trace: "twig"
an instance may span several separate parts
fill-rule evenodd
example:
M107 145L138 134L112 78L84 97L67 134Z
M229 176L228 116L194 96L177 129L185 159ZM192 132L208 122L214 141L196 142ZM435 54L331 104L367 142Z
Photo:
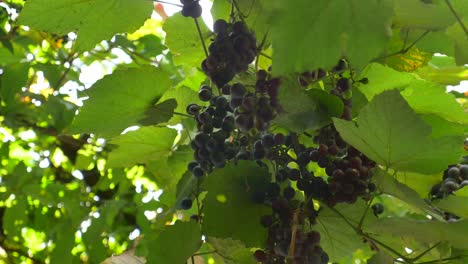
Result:
M209 56L208 51L206 47L206 44L205 44L203 36L201 30L199 23L197 18L194 18L194 19L196 26L200 39L201 42L205 53L206 58L207 57Z
M431 31L427 30L407 47L405 47L405 43L402 49L396 52L391 53L374 59L374 61L387 58L390 57L400 54L404 54L406 53L417 44L417 43Z
M468 29L464 24L462 20L453 7L449 0L445 0L446 3L449 8L454 16L455 16L458 22L467 36L468 39Z
M363 215L362 215L357 228L360 230L362 230L362 226L365 218L369 209L374 198L374 196L372 196L372 197L368 203L364 212Z
M72 53L74 52L70 53L64 62L64 65L67 61L69 64L69 65L66 69L62 74L59 79L53 87L54 89L58 89L61 85L61 84L64 80L70 71L73 66L73 62L79 55L79 53Z

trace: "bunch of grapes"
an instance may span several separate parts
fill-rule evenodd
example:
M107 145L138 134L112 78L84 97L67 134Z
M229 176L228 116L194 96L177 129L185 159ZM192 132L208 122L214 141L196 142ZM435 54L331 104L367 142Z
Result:
M242 131L245 132L255 128L259 131L265 131L269 126L270 121L276 117L277 113L281 111L281 107L278 100L278 93L280 85L280 80L277 78L271 78L265 70L260 70L257 74L258 78L254 89L250 89L241 83L236 83L232 85L227 84L223 86L222 93L226 95L230 95L230 106L234 111L234 115L237 127Z
M233 79L236 74L247 70L250 63L252 63L257 55L256 37L248 28L246 24L242 21L238 21L232 24L224 20L220 19L214 23L214 31L216 35L209 47L209 55L202 63L202 69L218 87L221 87Z
M181 12L184 17L190 17L197 18L201 16L202 12L202 8L199 2L199 0L180 0L183 6Z
M443 176L443 181L433 186L430 194L433 199L440 199L446 197L461 188L468 185L468 165L462 164L457 164L455 165L451 165L444 171Z

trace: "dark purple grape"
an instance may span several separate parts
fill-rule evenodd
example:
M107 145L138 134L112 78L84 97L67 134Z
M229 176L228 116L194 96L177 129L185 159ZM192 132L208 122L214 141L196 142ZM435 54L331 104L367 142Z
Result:
M191 115L196 115L198 113L201 108L199 105L192 103L193 104L189 104L186 109L186 112Z
M182 198L180 205L183 210L189 210L192 206L193 200L187 197L183 199Z
M212 92L210 90L206 89L201 89L198 94L200 100L205 102L210 101L210 100L212 97Z
M215 21L213 25L213 31L217 34L227 34L229 25L226 21L222 19L219 19Z
M384 208L383 204L379 203L376 203L371 206L371 207L375 216L377 216L383 213L384 212Z
M274 136L271 134L264 134L261 139L262 145L266 148L270 148L274 146L275 144Z
M294 188L293 188L289 186L287 187L283 190L283 197L288 200L290 200L295 197L295 192Z

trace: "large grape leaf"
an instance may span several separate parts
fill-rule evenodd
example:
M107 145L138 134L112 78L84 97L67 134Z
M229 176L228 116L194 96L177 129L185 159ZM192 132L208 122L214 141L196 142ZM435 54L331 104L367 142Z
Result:
M350 253L355 251L360 248L365 248L366 246L353 228L349 226L343 218L344 217L352 224L356 227L365 211L366 205L364 201L360 200L358 202L352 205L338 205L333 210L327 207L323 208L319 213L319 217L317 219L317 223L313 228L321 233L321 238L320 245L329 256L331 261L336 262L343 258L347 257ZM366 217L364 222L364 226L372 222L374 218Z
M442 241L447 241L457 248L464 249L468 249L468 245L466 242L466 234L468 231L468 220L462 220L452 223L442 222L434 220L416 220L409 218L383 218L365 227L365 231L372 232L377 239L381 235L390 235L404 237L412 237L419 241L427 243L436 243Z
M214 254L215 259L221 259L222 263L229 264L253 264L258 263L254 260L253 253L250 249L245 247L243 243L237 240L234 240L230 238L223 239L211 237L207 237L207 242L215 249L218 254Z
M457 162L461 154L462 137L447 137L431 138L431 127L424 122L410 107L397 90L390 90L374 97L372 101L362 109L357 123L334 118L334 123L341 136L348 142L373 160L380 164L397 170L418 172L427 174L441 171L446 168L447 164L452 164Z
M143 127L135 131L129 132L111 139L110 143L119 146L110 152L107 165L110 167L123 167L130 166L164 158L170 154L172 145L177 134L176 130L165 127Z
M426 114L434 114L442 117L450 121L461 123L466 123L468 120L468 116L452 94L446 93L445 86L418 79L412 74L402 72L398 72L390 68L375 63L370 65L361 73L360 77L369 79L369 84L364 84L359 86L359 90L370 100L376 95L384 91L396 89L403 90L402 95L408 103L416 112Z
M374 96L383 92L387 90L398 89L402 90L406 88L409 84L415 80L415 77L411 74L399 72L389 67L376 63L372 63L367 66L360 74L359 78L368 78L369 81L368 84L363 84L359 85L359 90L365 95L368 100L371 100Z
M145 111L156 101L160 99L163 94L171 85L171 81L168 74L160 69L149 66L122 70L118 70L111 75L109 75L98 81L87 91L89 98L84 104L71 127L71 132L76 133L92 132L107 137L118 135L126 128L133 125L137 125L139 120L145 118ZM168 115L162 111L161 115Z
M282 108L282 110L274 121L274 123L288 128L297 132L300 132L309 129L313 130L322 127L331 121L330 116L340 117L343 110L343 103L338 97L328 94L322 90L314 89L307 92L296 82L290 79L284 79L282 83L279 96Z
M419 196L417 192L406 185L399 182L387 173L380 169L376 169L373 179L381 192L387 194L391 195L423 211L428 214L435 214L429 205Z
M204 212L203 233L206 235L221 238L230 238L242 241L247 247L261 247L267 239L267 229L260 226L260 218L264 215L271 214L271 209L262 204L255 204L252 200L252 196L256 189L267 185L269 181L270 177L267 169L259 167L255 162L240 162L236 165L232 164L227 165L224 169L215 171L209 175L204 183L204 187L209 191L204 201Z
M280 74L294 72L302 72L320 67L327 68L333 67L342 56L346 56L354 67L360 68L379 55L390 38L389 22L392 14L392 9L386 1L368 0L318 0L314 1L304 0L299 0L293 3L286 1L277 1L278 5L276 12L272 19L271 36L274 50L273 57L273 71Z
M165 45L169 48L173 55L173 60L176 65L184 64L192 66L200 66L201 62L205 57L202 43L193 19L188 19L184 17L179 13L177 13L166 20L163 26L163 30L166 32ZM212 34L203 22L199 19L199 23L203 38L203 41L207 41L210 35Z
M403 91L401 93L408 103L416 112L426 114L433 114L441 117L449 121L464 124L468 124L468 115L457 101L454 95L446 92L444 86L420 80L415 80Z
M114 0L95 0L91 1L75 0L34 0L26 2L24 8L20 14L19 21L21 24L29 26L36 29L61 35L65 35L72 31L77 33L78 37L75 44L76 51L83 51L91 49L100 41L111 38L114 34L124 32L131 32L136 30L143 25L146 19L150 18L153 8L152 1Z
M451 196L445 198L441 200L434 202L435 205L439 208L446 212L448 212L456 215L463 218L468 218L468 197L456 196L451 195Z
M453 25L448 28L446 32L449 37L453 40L454 44L455 53L455 57L457 65L463 65L468 63L468 46L467 35L458 22L455 22ZM466 25L468 24L468 11L465 15L465 17L462 22Z
M155 239L150 237L149 241L142 241L146 244L148 252L146 257L147 263L186 263L190 256L198 250L202 244L200 226L197 222L193 221L188 222L176 221L174 225L166 226L164 229Z

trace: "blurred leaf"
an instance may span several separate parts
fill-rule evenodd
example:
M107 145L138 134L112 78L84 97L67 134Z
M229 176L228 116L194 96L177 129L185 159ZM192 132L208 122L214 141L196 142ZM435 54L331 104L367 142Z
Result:
M30 64L28 63L19 63L17 64L12 64L7 67L3 68L3 73L0 77L0 97L8 104L14 103L16 99L19 99L19 94L22 90L22 89L26 84L28 79L28 75Z
M211 237L207 237L207 242L220 254L214 254L215 258L221 259L226 264L254 264L258 262L256 262L250 249L245 247L243 243L237 240L234 240L230 238L223 239Z
M149 251L146 257L148 263L184 263L199 249L202 244L200 226L197 222L193 221L187 222L176 221L174 225L168 226L160 233L156 239L143 240ZM178 245L176 246L167 246L169 245Z
M227 165L223 170L216 170L207 177L203 184L208 191L208 193L204 201L203 233L206 235L221 238L230 238L242 241L247 247L260 247L264 245L267 235L267 229L261 228L260 221L261 216L271 213L271 209L263 204L255 204L252 200L252 196L256 189L266 186L270 179L270 175L266 169L259 167L256 163L241 161L237 165L231 164Z

